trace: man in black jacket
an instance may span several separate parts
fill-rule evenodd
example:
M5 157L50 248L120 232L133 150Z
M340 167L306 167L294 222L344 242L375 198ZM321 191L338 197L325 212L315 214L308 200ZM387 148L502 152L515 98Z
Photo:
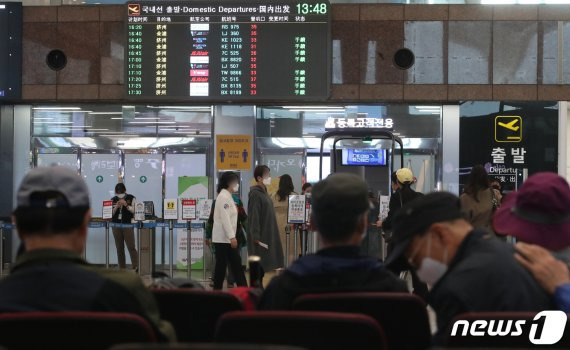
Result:
M364 257L359 254L359 247L367 231L369 205L367 184L358 177L350 174L334 174L314 186L312 193L312 221L321 236L323 249L316 254L303 257L298 260L280 276L274 278L265 291L260 302L260 309L288 310L296 298L302 294L311 293L353 291L408 292L405 283L383 267L377 259Z
M387 262L388 265L408 266L414 269L420 279L432 287L428 301L437 314L438 333L435 340L437 344L443 341L451 321L458 315L465 312L504 311L540 311L550 309L553 305L551 298L535 281L531 275L515 261L513 248L494 238L487 238L484 233L474 229L461 215L459 198L449 193L432 193L413 201L403 207L394 219L393 251Z
M87 187L81 177L71 170L63 167L45 167L31 170L23 180L17 195L17 209L13 212L18 234L25 244L25 251L17 260L10 271L10 275L0 281L0 312L61 311L92 311L133 313L145 318L156 332L159 338L165 340L175 340L174 328L167 322L160 320L159 310L153 297L136 274L99 268L89 264L81 257L87 239L88 225L91 216L90 203Z

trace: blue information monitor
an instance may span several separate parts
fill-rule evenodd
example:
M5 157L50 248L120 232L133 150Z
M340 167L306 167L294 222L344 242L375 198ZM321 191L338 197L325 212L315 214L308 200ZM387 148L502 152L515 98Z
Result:
M386 165L386 150L370 149L342 149L342 165L351 166L382 166Z

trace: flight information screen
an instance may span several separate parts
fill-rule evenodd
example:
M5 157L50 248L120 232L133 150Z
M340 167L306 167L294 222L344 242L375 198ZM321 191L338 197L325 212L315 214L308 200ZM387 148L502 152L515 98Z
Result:
M21 98L21 82L22 70L21 66L22 58L22 7L21 3L11 2L0 2L0 100L13 100Z
M127 2L127 36L125 66L125 85L127 98L139 99L240 100L316 100L328 97L330 88L331 55L330 42L330 4L326 1L311 2L287 1L274 2L236 1L229 2L201 1L173 2L162 1L158 2Z

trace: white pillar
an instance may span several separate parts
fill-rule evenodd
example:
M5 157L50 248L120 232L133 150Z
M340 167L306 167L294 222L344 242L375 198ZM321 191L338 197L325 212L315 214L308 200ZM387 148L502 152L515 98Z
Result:
M450 192L459 195L459 168L460 132L460 118L459 105L444 105L442 109L442 143L443 147L442 152L443 165L442 174L442 190Z

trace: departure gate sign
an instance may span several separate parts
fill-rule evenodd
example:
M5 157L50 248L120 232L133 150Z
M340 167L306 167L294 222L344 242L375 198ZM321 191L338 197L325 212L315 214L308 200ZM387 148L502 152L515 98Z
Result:
M127 15L127 53L125 61L125 77L126 97L134 99L237 100L319 100L328 97L330 86L331 55L330 42L330 5L327 1L307 2L286 0L261 2L244 0L228 2L202 1L172 2L168 1L152 2L128 2L125 10Z

